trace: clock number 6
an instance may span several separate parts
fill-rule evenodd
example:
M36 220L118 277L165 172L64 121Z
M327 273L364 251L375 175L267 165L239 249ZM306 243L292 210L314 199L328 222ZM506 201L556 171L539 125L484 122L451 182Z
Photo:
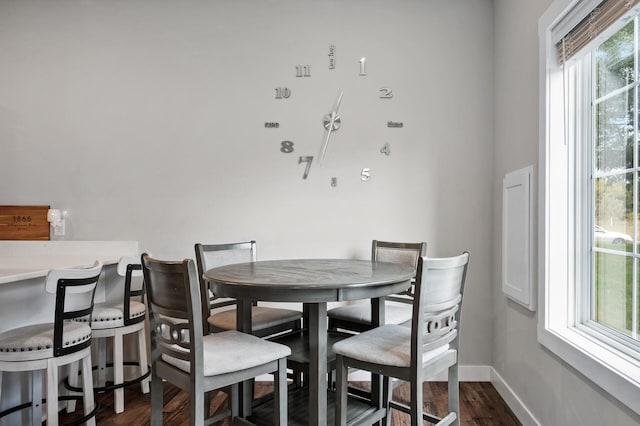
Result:
M299 159L298 164L300 164L304 162L307 162L304 173L303 174L303 179L307 179L310 169L313 160L313 156L300 156Z

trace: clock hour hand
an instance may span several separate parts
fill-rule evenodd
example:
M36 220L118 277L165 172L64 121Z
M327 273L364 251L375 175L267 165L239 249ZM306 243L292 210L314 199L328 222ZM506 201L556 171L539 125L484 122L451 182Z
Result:
M343 95L343 91L341 91L336 102L336 104L332 112L331 112L324 117L323 124L327 132L320 151L318 163L322 164L328 145L330 138L332 132L340 127L341 120L337 113L339 109Z

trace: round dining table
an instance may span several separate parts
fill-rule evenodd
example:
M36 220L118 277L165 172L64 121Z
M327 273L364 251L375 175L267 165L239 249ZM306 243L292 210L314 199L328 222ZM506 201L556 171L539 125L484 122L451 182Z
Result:
M211 289L217 296L237 298L237 330L251 333L251 306L254 301L283 302L302 302L308 315L309 355L309 425L327 425L327 303L371 298L372 316L372 326L384 323L384 296L401 292L410 287L415 271L412 267L400 264L351 259L287 259L283 260L270 260L226 265L208 270L204 274L204 279L210 283ZM243 417L251 413L251 397L245 385L242 400Z

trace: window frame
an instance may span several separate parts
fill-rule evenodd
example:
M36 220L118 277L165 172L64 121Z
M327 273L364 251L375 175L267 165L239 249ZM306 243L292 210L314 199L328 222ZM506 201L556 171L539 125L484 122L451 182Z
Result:
M584 317L579 303L584 303L588 292L576 283L584 282L591 286L591 274L584 278L585 265L590 265L589 253L584 249L577 257L577 249L585 243L590 244L590 235L580 229L590 229L583 224L592 224L591 209L587 212L580 207L590 202L584 183L576 180L591 154L587 152L575 152L576 146L565 141L593 130L579 126L565 126L565 122L576 122L573 112L563 109L568 96L565 86L566 79L562 68L559 64L555 45L558 28L570 26L571 21L576 23L593 10L595 2L590 0L555 0L539 21L540 97L539 220L538 274L539 290L538 341L548 349L636 413L640 415L640 361L622 350L604 333L597 332L597 327L590 327L581 323ZM639 12L637 6L629 14Z

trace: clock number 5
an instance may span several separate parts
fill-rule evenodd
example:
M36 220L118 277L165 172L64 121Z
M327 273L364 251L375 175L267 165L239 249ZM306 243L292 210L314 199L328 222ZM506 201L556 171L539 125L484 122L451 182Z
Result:
M369 168L363 168L361 174L361 180L366 182L370 180L371 175L370 171L372 170Z
M313 160L313 156L300 156L299 159L298 164L300 164L304 162L307 162L304 173L303 174L303 179L307 179L310 169Z

